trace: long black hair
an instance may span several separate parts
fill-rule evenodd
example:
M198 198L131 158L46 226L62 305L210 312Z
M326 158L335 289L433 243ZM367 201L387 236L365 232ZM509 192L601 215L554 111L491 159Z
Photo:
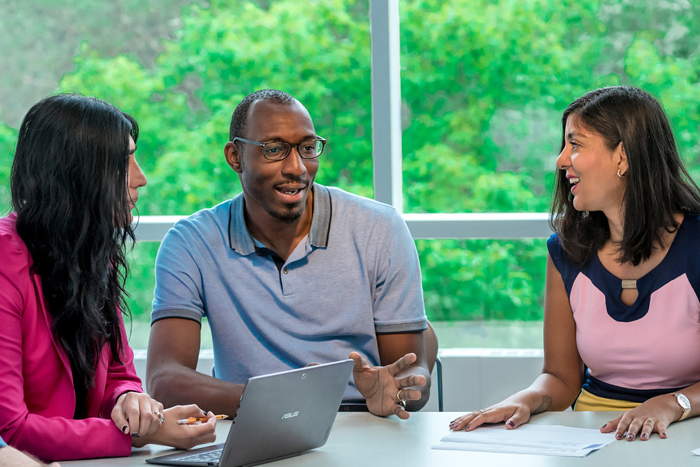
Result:
M609 149L613 150L622 142L628 161L627 184L623 197L624 229L622 241L618 245L620 262L636 265L650 257L654 248L661 245L664 231L672 232L679 227L673 215L678 212L700 214L700 190L688 173L679 155L671 127L660 103L646 92L633 87L616 86L594 90L577 99L567 107L562 116L562 151L565 145L565 131L567 119L572 115L577 115L582 126L601 136ZM558 170L550 221L553 230L559 234L564 249L575 264L584 264L603 246L610 236L608 221L603 212L583 212L575 210L565 170Z
M32 107L21 124L11 174L12 207L17 213L16 229L28 248L33 260L32 268L41 278L43 292L52 321L52 331L66 352L71 364L78 403L76 415L80 414L85 394L93 385L100 349L108 342L114 361L120 361L124 344L120 330L120 311L128 314L125 286L128 269L126 258L126 242L135 238L130 223L129 196L128 190L129 134L138 137L138 128L132 118L105 101L73 94L61 94L46 98Z

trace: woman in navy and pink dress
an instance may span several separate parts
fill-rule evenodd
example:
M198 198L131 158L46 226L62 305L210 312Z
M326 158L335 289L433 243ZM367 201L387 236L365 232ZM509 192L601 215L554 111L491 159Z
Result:
M558 178L552 211L552 226L555 233L548 241L547 277L545 299L544 338L544 371L530 387L493 406L463 415L449 424L453 430L471 430L485 423L503 422L511 429L528 422L530 415L550 410L563 410L573 405L574 410L615 410L625 412L602 426L601 432L615 432L616 439L647 440L654 433L665 439L669 424L700 414L700 212L700 190L690 177L679 157L671 128L661 105L645 91L630 87L620 86L593 90L573 102L562 115L563 139L561 152L557 159Z

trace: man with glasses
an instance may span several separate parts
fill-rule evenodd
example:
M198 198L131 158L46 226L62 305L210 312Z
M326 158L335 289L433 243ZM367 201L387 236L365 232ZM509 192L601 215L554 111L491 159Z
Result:
M249 377L347 358L355 359L354 379L348 385L341 410L368 410L380 416L395 414L404 419L425 404L429 395L429 377L422 338L426 326L417 253L406 224L393 207L314 183L326 140L317 135L309 113L300 102L282 91L262 90L247 96L233 112L229 140L224 149L226 161L239 177L243 192L233 199L197 213L177 223L164 238L156 263L156 285L146 379L150 393L165 404L196 403L210 411L234 415L244 384ZM195 372L200 346L200 322L206 315L213 336L215 378Z

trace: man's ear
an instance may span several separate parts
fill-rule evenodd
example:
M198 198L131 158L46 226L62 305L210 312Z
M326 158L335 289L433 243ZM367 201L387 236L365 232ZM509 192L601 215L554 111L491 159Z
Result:
M628 159L626 153L624 146L621 141L615 151L615 156L618 161L618 167L620 175L625 175L629 169Z
M224 149L225 158L228 164L235 172L240 173L242 172L241 153L239 148L236 144L232 142L227 142Z

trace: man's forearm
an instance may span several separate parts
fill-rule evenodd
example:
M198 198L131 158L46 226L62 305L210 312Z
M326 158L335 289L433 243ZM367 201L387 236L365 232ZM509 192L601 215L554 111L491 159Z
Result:
M217 414L225 414L232 417L237 410L244 385L227 382L198 372L187 367L172 365L153 372L148 379L148 389L151 396L162 403L166 408L176 405L196 404L205 411L211 411Z

